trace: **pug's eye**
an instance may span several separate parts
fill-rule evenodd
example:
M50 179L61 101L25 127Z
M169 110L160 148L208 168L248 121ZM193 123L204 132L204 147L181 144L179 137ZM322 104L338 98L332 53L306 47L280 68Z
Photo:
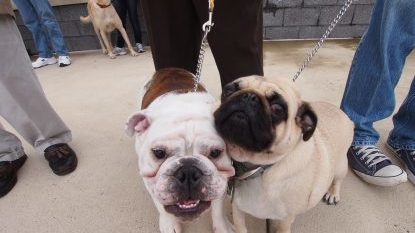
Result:
M166 152L164 149L156 148L158 149L152 149L152 151L154 155L157 159L162 159L166 158L167 153Z
M230 83L228 84L224 87L224 88L222 92L221 99L222 102L226 100L227 98L239 89L239 87L237 83Z
M270 107L270 109L273 114L278 114L276 115L283 113L284 109L280 104L271 104Z
M219 149L215 149L211 150L211 151L209 156L214 159L218 158L222 153L223 150Z

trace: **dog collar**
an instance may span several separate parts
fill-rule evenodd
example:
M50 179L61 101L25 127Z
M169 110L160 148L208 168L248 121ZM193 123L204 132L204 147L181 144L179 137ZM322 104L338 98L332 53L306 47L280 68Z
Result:
M233 200L235 190L235 186L237 181L242 182L240 181L245 181L247 180L256 178L262 175L265 170L273 165L274 164L261 165L257 165L246 162L240 162L233 160L232 161L233 166L235 169L235 176L229 179L227 187L227 194L231 196L231 203Z
M272 166L272 164L264 165L257 165L246 162L241 162L233 161L233 165L235 169L235 178L240 181L252 179L257 177L263 174L264 171L268 168Z
M108 5L96 3L100 8L106 8L110 6L111 6L112 3L109 3Z

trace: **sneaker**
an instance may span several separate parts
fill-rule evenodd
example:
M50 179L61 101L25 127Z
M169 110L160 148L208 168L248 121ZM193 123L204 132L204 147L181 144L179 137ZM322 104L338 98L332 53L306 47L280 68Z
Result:
M353 171L361 178L365 181L372 184L383 186L391 186L399 184L407 181L407 175L401 168L397 166L392 164L391 160L379 150L376 146L372 145L365 146L351 146L347 153L349 164Z
M137 49L139 53L141 53L145 52L145 51L142 44L140 43L136 43Z
M71 61L69 57L67 56L59 56L58 59L59 63L59 67L63 67L68 66L71 64Z
M32 62L32 65L34 69L42 67L47 65L51 65L57 63L57 59L56 58L52 56L53 57L47 58L40 57L34 62Z
M407 174L409 180L414 184L415 184L415 150L409 150L397 148L393 146L389 143L387 141L386 145L389 150L405 165L405 170Z
M127 50L126 52L125 48L116 47L113 49L113 53L116 55L123 55L127 54Z

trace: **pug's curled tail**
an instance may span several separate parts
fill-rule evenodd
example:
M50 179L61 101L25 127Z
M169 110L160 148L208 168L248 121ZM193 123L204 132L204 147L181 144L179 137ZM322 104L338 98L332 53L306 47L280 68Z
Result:
M85 17L84 16L80 16L80 20L81 22L87 24L85 23L90 23L91 22L91 18L89 15Z

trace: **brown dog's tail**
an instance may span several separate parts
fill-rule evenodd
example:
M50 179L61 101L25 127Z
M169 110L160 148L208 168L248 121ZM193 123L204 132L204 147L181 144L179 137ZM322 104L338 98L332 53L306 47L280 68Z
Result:
M84 16L80 16L80 21L83 23L90 23L91 22L91 18L89 15L85 17Z

